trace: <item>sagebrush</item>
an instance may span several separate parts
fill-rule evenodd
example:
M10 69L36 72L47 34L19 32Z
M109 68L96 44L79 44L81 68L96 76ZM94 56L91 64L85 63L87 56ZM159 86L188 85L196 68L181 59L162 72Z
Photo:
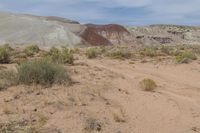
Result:
M29 85L32 84L48 85L57 84L62 84L66 85L71 83L71 79L66 69L63 67L59 65L54 64L46 60L42 59L38 60L35 60L29 61L22 63L18 69L19 81L21 83Z
M33 56L34 54L39 52L40 50L38 46L36 45L29 45L31 46L27 46L24 51L28 56Z
M66 48L64 48L61 50L57 48L53 47L53 49L52 47L48 53L47 52L47 56L53 63L60 64L73 64L74 62L74 51L70 49Z

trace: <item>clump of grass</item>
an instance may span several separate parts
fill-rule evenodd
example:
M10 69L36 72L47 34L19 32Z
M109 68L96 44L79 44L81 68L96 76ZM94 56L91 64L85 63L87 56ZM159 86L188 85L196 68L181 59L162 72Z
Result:
M87 131L92 132L97 131L101 131L102 129L102 124L95 119L94 118L90 118L86 120L86 125L84 129Z
M19 81L21 83L29 85L32 84L38 84L42 85L47 86L54 84L62 84L67 85L71 83L71 79L68 73L64 68L60 66L49 62L49 61L42 59L38 60L35 60L29 61L22 63L18 69Z
M116 50L112 51L109 53L108 52L108 56L114 59L127 59L131 57L131 53L129 51L125 50L117 50L115 51Z
M140 55L145 56L154 57L158 55L157 50L157 48L155 47L145 47L144 49L140 51Z
M74 58L73 54L75 51L71 49L65 48L64 48L62 52L62 61L65 65L65 63L72 64L74 63Z
M9 44L4 44L3 47L7 49L9 51L13 51L14 49L12 47L11 48Z
M18 77L17 72L16 72L12 70L3 70L1 71L0 72L0 90L3 90L11 86L19 84L18 83Z
M180 54L176 56L176 61L179 63L188 63L192 60L196 60L197 58L197 56L191 52L187 51L186 52L180 53Z
M147 91L154 91L152 90L156 89L157 86L154 80L146 78L142 80L142 82L141 80L139 84L142 89L142 90Z
M167 55L173 56L178 54L179 52L179 51L176 47L172 46L163 46L165 45L161 46L160 51L161 49L161 52Z
M6 47L2 46L0 48L0 63L9 63L10 59L10 52Z
M24 51L26 54L26 55L31 56L35 55L34 54L39 52L40 50L38 46L36 45L29 45L31 46L27 46Z
M51 61L57 64L67 64L65 63L69 64L73 64L74 62L74 57L73 55L74 51L72 49L64 48L61 50L60 50L57 48L53 48L55 47L51 48L52 49L48 52L47 57L50 58Z
M87 50L86 48L86 53L85 53L87 57L87 58L92 59L92 58L96 58L98 54L98 50L95 48L88 48Z
M114 121L119 123L124 122L125 122L124 118L122 118L119 114L115 113L113 113L113 117Z

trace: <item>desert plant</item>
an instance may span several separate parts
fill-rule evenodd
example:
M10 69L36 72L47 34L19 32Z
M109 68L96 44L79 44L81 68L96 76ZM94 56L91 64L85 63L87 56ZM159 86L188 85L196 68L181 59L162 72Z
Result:
M139 84L142 89L146 91L153 91L157 86L154 80L146 78L142 80L142 82L141 80Z
M0 63L9 63L10 59L10 52L6 47L2 46L0 48Z
M74 62L74 57L73 55L74 51L72 49L64 48L61 50L58 49L53 47L54 48L50 48L52 49L48 52L47 57L50 58L51 61L57 64L67 64L65 63L69 64L73 64Z
M62 55L62 62L64 63L73 64L74 62L74 56L73 55L74 51L71 49L69 49L65 48L64 50L63 48Z
M36 45L29 45L31 46L27 46L24 51L28 56L33 56L34 54L39 52L40 50L38 46Z
M189 63L190 60L196 60L197 58L197 56L191 52L187 51L186 52L180 53L180 54L176 56L176 61L179 63Z
M58 48L52 47L48 53L47 54L47 58L48 56L51 60L53 62L57 64L60 62L61 54L61 52Z
M58 65L52 63L44 59L39 59L41 60L35 60L29 61L22 63L18 69L19 78L19 82L27 85L35 83L35 84L39 84L47 86L49 85L56 84L62 84L66 85L71 83L71 79L66 70L62 67Z
M92 118L90 118L86 120L86 125L84 129L87 131L91 132L94 131L101 131L102 129L102 125L100 121L99 123L96 119Z
M162 53L166 54L167 55L174 55L175 50L174 47L170 46L168 46L162 45L160 49Z
M140 55L145 56L153 57L158 55L157 52L157 48L155 47L145 47L144 49L140 51Z
M18 77L17 72L16 72L13 70L2 70L4 71L0 71L0 90L3 90L11 86L18 84Z
M9 51L13 51L14 49L12 47L11 48L9 44L4 44L3 47L7 49Z
M118 123L122 122L125 122L124 118L118 114L116 113L111 114L113 115L113 118L115 122L120 122Z
M108 56L114 59L126 59L131 57L131 53L129 51L125 50L113 50L115 51L110 51L112 52L108 53Z
M87 48L86 51L86 53L85 53L87 57L87 58L92 59L92 58L96 58L98 54L98 50L95 48Z

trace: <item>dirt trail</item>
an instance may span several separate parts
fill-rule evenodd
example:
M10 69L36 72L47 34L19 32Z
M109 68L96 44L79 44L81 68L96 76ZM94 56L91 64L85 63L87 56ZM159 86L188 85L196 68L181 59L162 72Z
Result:
M124 97L116 97L116 95L112 93L106 93L107 97L113 101L117 101L125 111L130 125L126 132L129 132L132 127L132 132L141 133L189 133L200 132L200 83L199 81L200 77L200 73L199 64L195 63L190 65L155 65L147 63L147 64L138 63L134 64L129 64L129 62L121 61L115 61L105 60L101 61L95 60L91 60L87 62L89 65L109 70L122 76L124 78L120 80L113 81L119 88L124 89L129 92L129 95ZM146 77L151 78L155 80L159 86L155 93L143 92L141 91L138 86L139 81Z

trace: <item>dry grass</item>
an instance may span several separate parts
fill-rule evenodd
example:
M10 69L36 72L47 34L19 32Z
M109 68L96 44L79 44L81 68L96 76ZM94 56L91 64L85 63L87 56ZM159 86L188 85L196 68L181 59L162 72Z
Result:
M113 115L113 117L114 121L120 123L121 122L125 122L124 118L118 114L116 113L111 114Z
M196 60L197 58L197 57L194 53L187 51L186 52L180 53L180 54L176 56L176 61L179 63L188 63L192 60Z
M96 58L98 54L98 50L95 48L88 48L88 50L87 48L85 53L87 57L87 58L91 59Z
M142 82L141 80L139 84L142 89L142 90L147 91L151 91L155 90L157 86L154 80L146 78L142 80Z
M0 71L0 90L3 90L11 86L19 84L18 83L18 76L16 72L12 70L4 70Z

